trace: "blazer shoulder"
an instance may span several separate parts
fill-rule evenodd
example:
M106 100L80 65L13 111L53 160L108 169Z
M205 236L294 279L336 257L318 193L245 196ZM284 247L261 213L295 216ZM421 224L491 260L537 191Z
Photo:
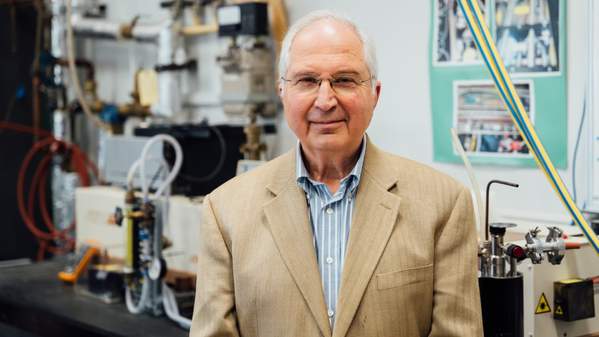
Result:
M252 170L234 177L224 183L210 193L209 196L212 201L222 199L229 203L234 200L239 198L248 197L257 192L266 190L266 186L275 178L282 167L288 164L290 153L285 153L263 164Z
M288 171L288 158L284 155L268 162L250 171L235 177L224 183L205 197L204 202L204 207L209 207L212 213L220 227L226 242L231 247L234 238L239 236L235 234L240 232L242 237L250 230L254 219L258 215L262 205L269 200L270 194L266 187L272 181L279 175L281 171Z
M460 181L430 166L405 157L393 154L387 152L383 152L386 161L392 169L397 178L399 183L404 185L431 186L444 187L457 193L466 188Z

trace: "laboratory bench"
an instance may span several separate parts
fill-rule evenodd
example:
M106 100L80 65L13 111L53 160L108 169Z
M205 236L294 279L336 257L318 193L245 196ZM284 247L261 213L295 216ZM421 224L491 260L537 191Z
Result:
M57 273L64 268L64 260L50 261L26 265L0 268L0 336L35 337L75 336L82 337L154 337L170 337L189 336L187 332L165 317L154 317L147 315L134 315L129 313L123 303L106 304L95 298L80 294L72 285L64 283L57 278Z

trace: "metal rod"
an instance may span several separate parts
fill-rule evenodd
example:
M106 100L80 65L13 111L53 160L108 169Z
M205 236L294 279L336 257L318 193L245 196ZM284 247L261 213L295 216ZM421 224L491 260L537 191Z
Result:
M514 187L519 187L519 184L509 182L500 180L492 180L487 184L486 191L486 197L485 218L485 240L489 241L489 194L490 188L493 183L497 183Z

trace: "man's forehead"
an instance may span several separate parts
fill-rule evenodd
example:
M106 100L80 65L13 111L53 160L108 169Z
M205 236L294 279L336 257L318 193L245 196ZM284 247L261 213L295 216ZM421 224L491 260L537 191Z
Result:
M355 29L348 24L334 19L322 19L312 23L300 30L294 38L291 45L290 52L299 51L307 49L316 49L326 47L353 52L361 54L363 49L362 42Z
M294 68L294 65L311 68L326 65L323 63L330 63L345 62L345 65L341 64L338 66L350 71L355 70L365 65L363 47L363 43L356 32L352 27L345 23L329 19L324 19L313 23L298 32L292 43L289 54L289 66Z

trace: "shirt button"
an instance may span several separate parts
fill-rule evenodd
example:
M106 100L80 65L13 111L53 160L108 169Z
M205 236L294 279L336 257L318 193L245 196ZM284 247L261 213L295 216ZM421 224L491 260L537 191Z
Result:
M326 260L327 263L329 264L333 263L334 259L331 257L327 257Z
M328 310L328 315L330 318L334 316L334 311L332 310Z
M333 209L329 207L329 208L326 209L326 213L330 215L331 214L333 214Z

